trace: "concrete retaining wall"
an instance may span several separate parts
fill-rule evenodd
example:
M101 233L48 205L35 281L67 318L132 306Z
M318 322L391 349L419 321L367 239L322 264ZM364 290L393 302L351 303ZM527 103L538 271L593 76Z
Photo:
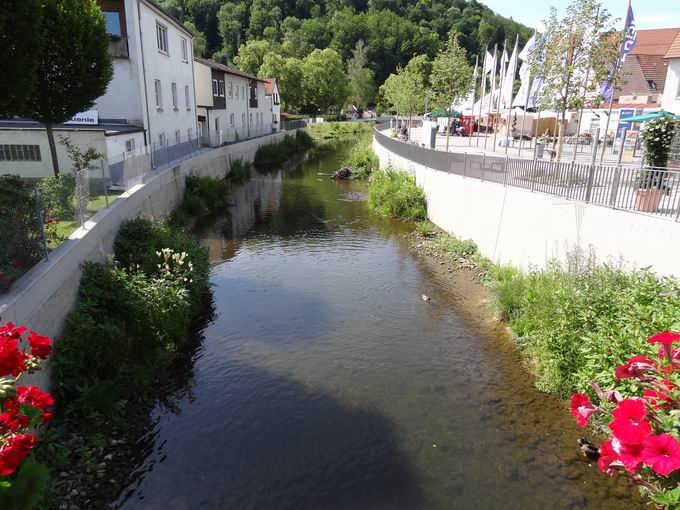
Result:
M178 205L184 194L186 176L192 174L214 177L223 177L228 174L231 161L242 159L252 161L259 146L280 140L287 133L280 132L275 134L204 152L191 159L148 179L146 183L136 186L116 200L106 209L101 210L49 255L49 261L42 261L17 282L10 293L0 296L0 318L3 323L8 321L25 325L45 335L57 337L61 332L66 316L76 306L81 273L81 266L84 261L103 261L113 253L113 242L122 222L139 217L161 219ZM49 376L49 370L42 370L33 382L45 386Z
M668 219L627 211L622 211L586 203L570 201L553 196L441 172L412 162L389 151L374 138L373 149L379 158L381 168L389 165L415 175L418 184L423 187L427 198L429 218L437 225L456 236L474 240L484 255L498 263L509 263L522 268L533 266L544 267L550 259L564 260L567 253L577 247L587 249L592 247L600 261L623 261L628 269L650 266L658 274L680 277L680 223Z

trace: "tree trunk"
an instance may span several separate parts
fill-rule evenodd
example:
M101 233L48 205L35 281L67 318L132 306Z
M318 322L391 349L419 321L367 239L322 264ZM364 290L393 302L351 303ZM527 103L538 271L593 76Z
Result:
M449 116L447 116L447 123L446 142L446 151L448 154L449 148L450 126L451 118L450 116ZM436 148L436 143L435 145L435 150Z
M563 111L561 115L561 119L559 120L558 133L557 151L556 160L559 163L561 159L563 147L564 131L564 125L565 115L566 111Z
M56 146L54 138L53 127L53 123L46 123L46 130L50 151L52 161L54 176L59 177L60 173L57 152Z

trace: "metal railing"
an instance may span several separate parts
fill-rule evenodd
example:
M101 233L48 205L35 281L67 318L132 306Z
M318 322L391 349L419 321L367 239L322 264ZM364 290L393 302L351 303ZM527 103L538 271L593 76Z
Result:
M479 180L541 192L567 199L589 203L623 210L643 212L679 220L680 216L680 169L589 163L567 160L561 162L533 159L439 151L422 147L387 136L380 131L390 128L388 123L376 127L374 135L377 142L391 152L401 157L432 169Z
M298 120L292 120L283 122L283 129L284 131L288 131L307 127L307 123L304 119L300 119Z

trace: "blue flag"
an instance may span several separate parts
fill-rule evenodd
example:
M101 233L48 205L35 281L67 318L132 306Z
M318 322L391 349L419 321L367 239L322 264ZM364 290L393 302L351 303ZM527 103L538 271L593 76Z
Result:
M611 102L613 99L614 87L612 83L615 76L619 68L625 61L628 54L635 47L637 40L637 34L634 17L631 5L629 1L627 14L625 22L625 33L623 41L621 45L620 54L611 72L610 79L604 82L601 87L600 93L606 102Z

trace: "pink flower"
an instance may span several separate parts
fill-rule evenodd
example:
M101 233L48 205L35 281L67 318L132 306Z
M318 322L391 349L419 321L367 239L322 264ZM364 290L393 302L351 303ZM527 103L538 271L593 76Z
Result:
M612 438L612 446L618 455L625 469L631 473L635 473L643 462L641 454L643 447L641 444L628 444L622 443L616 438Z
M31 355L41 359L46 359L51 354L52 348L52 341L49 337L40 335L33 331L31 331L28 337L28 341L31 347Z
M680 334L670 331L666 331L648 338L646 343L659 343L665 346L670 347L676 341L680 340Z
M612 476L617 468L623 467L623 464L620 459L619 455L615 450L612 444L612 439L609 439L599 447L598 467L608 476Z
M591 415L599 411L599 407L590 402L589 398L586 394L580 393L575 393L571 399L571 413L576 419L578 426L582 427L586 426Z
M651 428L647 418L647 413L644 402L639 399L627 399L620 402L617 407L613 412L614 420L608 425L615 437L625 444L641 444L645 438L651 434Z
M657 474L665 476L680 468L680 445L675 437L669 434L662 433L657 435L649 436L644 440L641 454L645 464L649 465Z
M635 378L644 375L646 371L655 369L655 364L653 360L645 356L638 355L629 358L627 363L616 368L615 371L615 376L617 380L628 378Z

